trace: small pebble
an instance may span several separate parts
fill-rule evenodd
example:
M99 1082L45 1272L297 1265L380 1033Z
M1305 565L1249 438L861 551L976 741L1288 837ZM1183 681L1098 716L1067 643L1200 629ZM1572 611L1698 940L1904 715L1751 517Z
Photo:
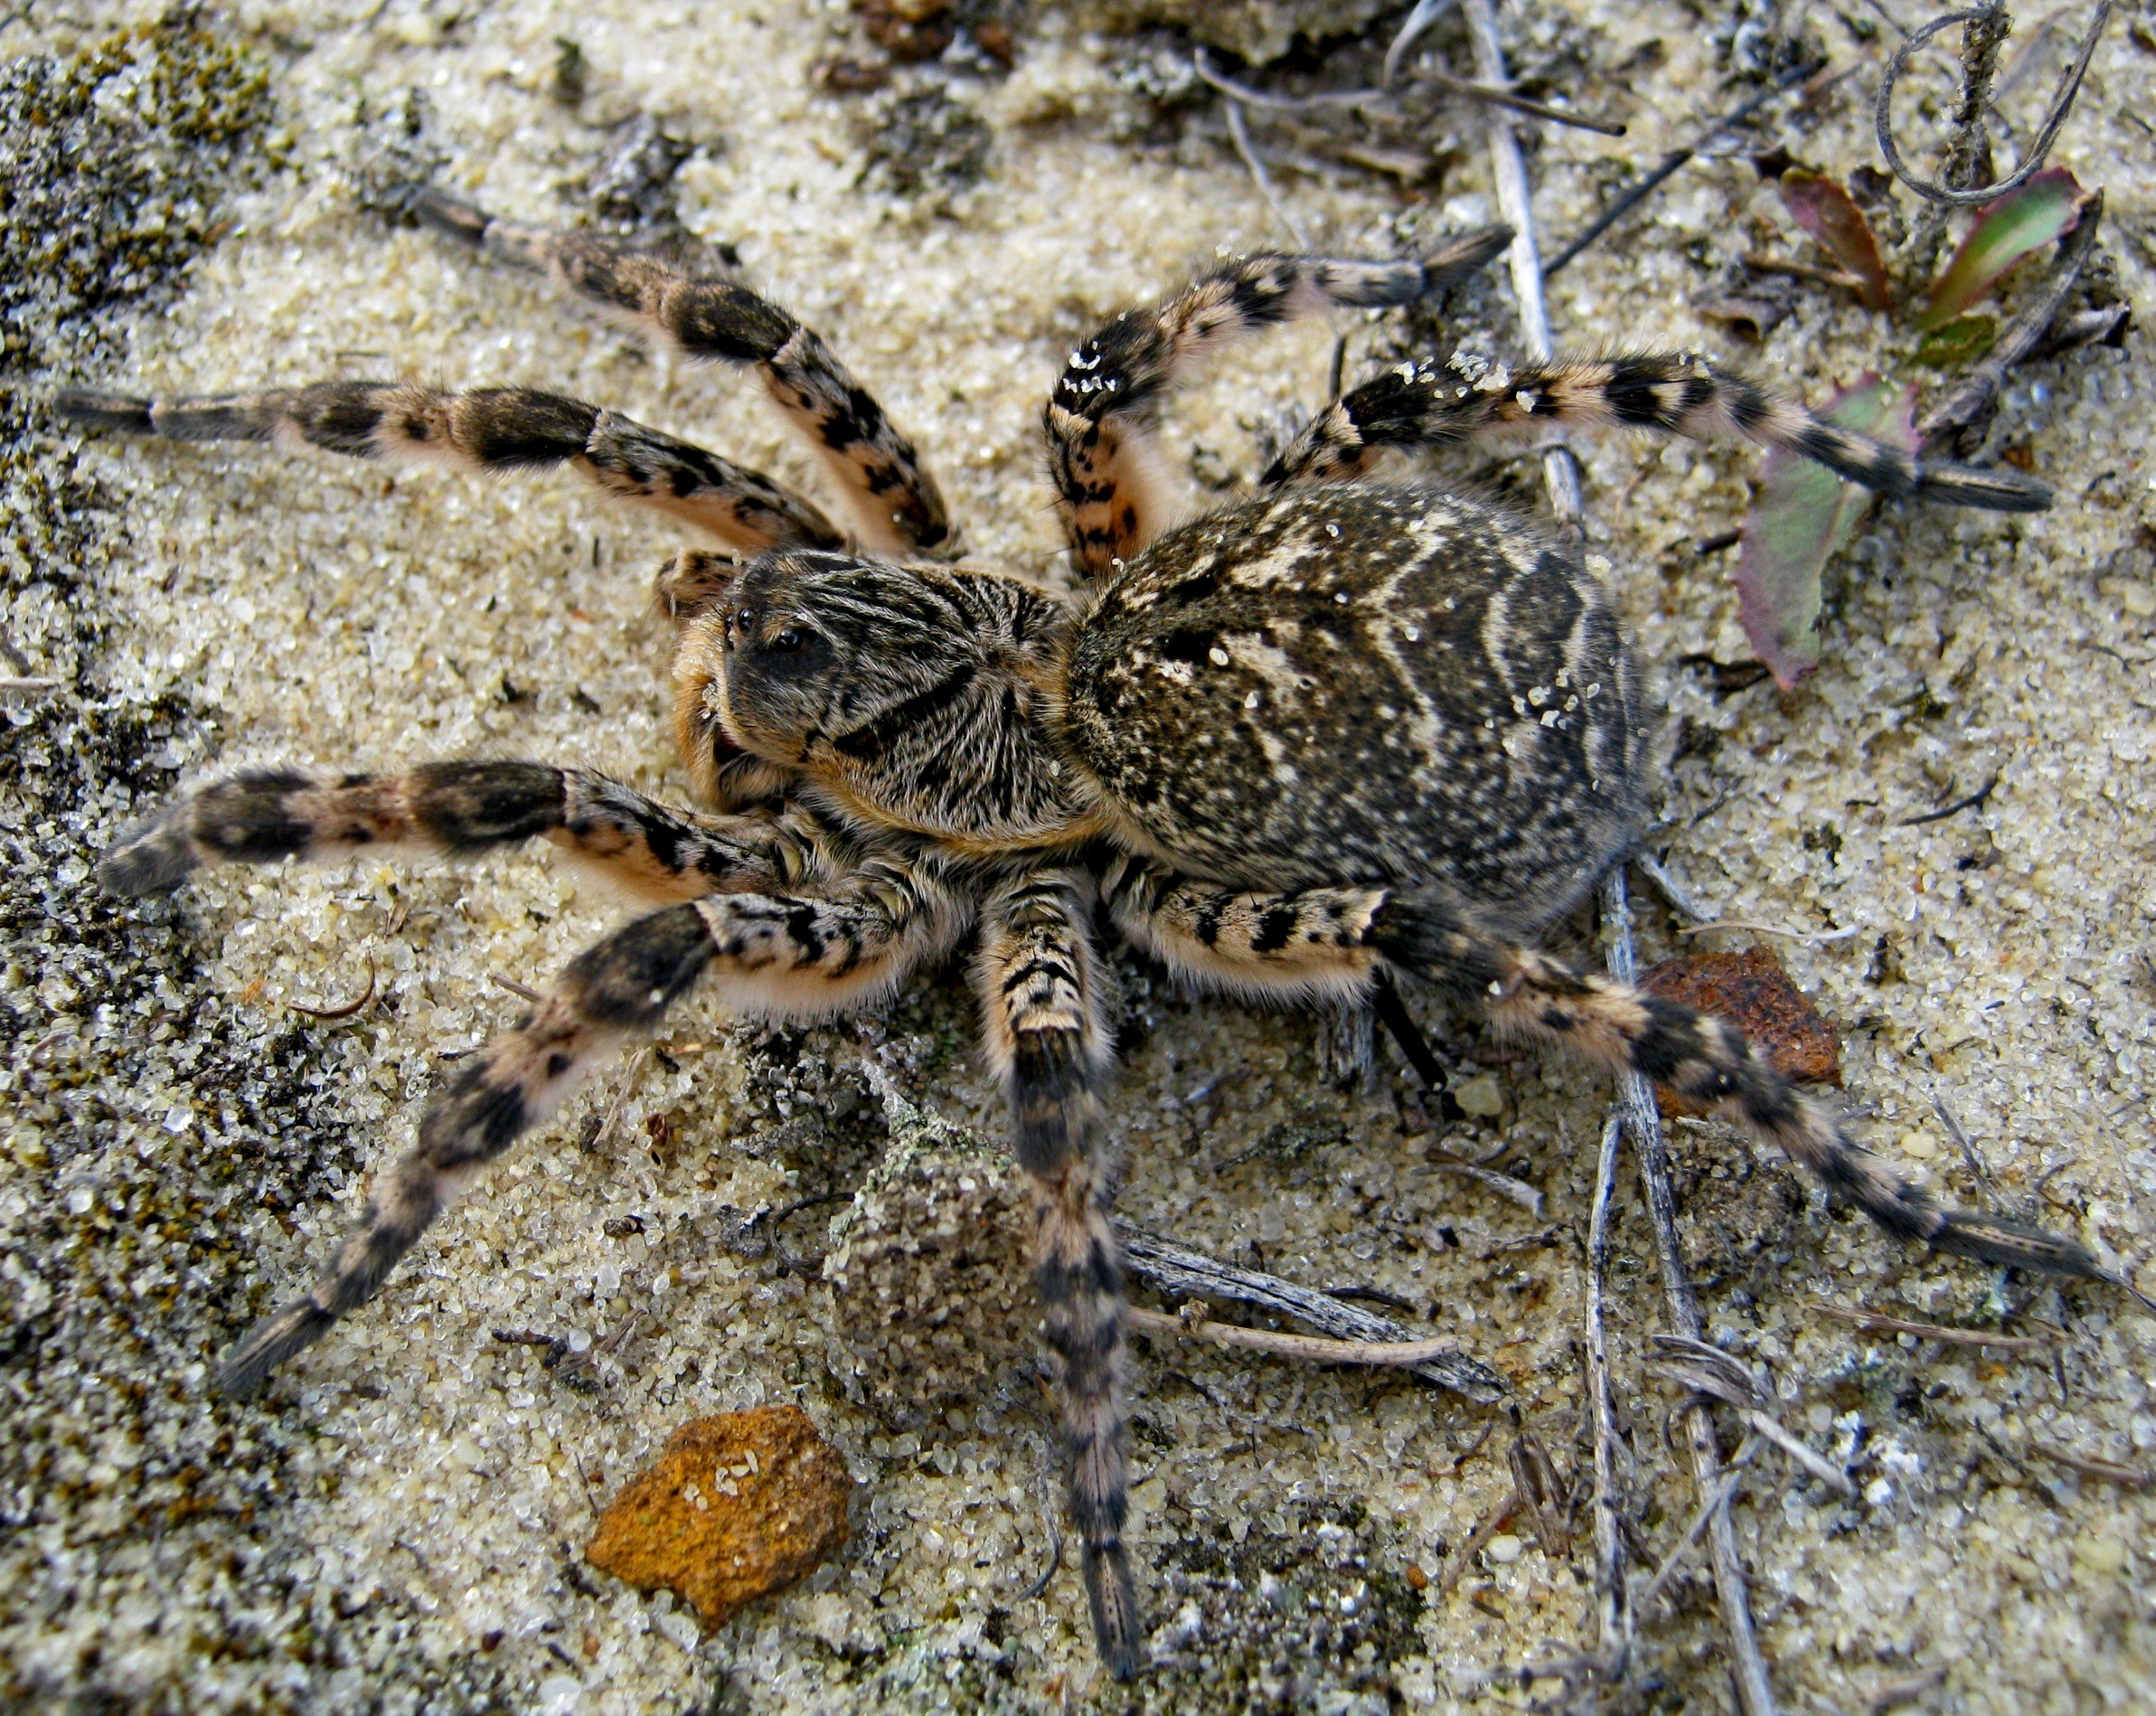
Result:
M1502 1088L1496 1077L1487 1072L1460 1081L1451 1091L1462 1112L1477 1118L1493 1118L1503 1114L1505 1104Z
M693 1419L673 1433L655 1464L631 1481L607 1509L585 1552L589 1564L643 1590L664 1587L693 1607L708 1629L721 1626L744 1604L800 1580L846 1542L852 1481L842 1458L800 1408L786 1404Z
M2107 1535L2088 1535L2076 1541L2073 1551L2076 1560L2092 1573L2107 1576L2118 1574L2125 1568L2127 1557L2126 1546L2118 1537Z

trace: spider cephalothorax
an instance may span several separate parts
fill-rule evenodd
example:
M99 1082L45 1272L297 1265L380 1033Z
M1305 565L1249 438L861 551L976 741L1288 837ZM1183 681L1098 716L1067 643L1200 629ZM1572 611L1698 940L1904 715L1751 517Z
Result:
M1153 476L1153 425L1167 386L1235 335L1324 306L1398 304L1490 258L1507 235L1483 233L1424 263L1261 257L1223 266L1155 308L1124 312L1074 354L1045 413L1051 471L1081 587L1073 596L1003 572L918 559L949 538L942 502L910 444L812 332L734 282L690 280L646 257L502 222L430 192L419 203L438 228L645 320L695 354L757 364L774 399L812 436L854 514L851 542L816 506L753 472L583 402L515 389L455 392L365 381L174 403L78 392L61 403L76 420L186 438L286 438L353 455L490 467L567 464L609 491L710 531L732 552L686 552L660 580L660 605L676 621L675 723L684 765L718 814L680 813L588 772L524 762L443 762L396 776L257 770L198 788L120 835L100 873L123 893L174 886L195 865L415 844L458 853L541 835L664 904L582 953L522 1019L457 1065L425 1113L416 1150L378 1177L361 1221L315 1287L251 1331L224 1364L222 1385L243 1392L364 1301L457 1192L557 1104L601 1052L657 1021L701 976L738 1008L798 1016L867 1004L973 932L984 1047L1009 1095L1017 1158L1036 1186L1036 1270L1071 1459L1071 1500L1097 1638L1116 1674L1135 1672L1143 1634L1123 1528L1122 1285L1099 1091L1111 1057L1107 996L1093 944L1097 906L1124 936L1191 981L1260 996L1353 1004L1394 973L1483 1007L1499 1027L1657 1080L1769 1139L1898 1236L1985 1260L2114 1281L2079 1245L1993 1216L1943 1210L1871 1156L1718 1019L1562 965L1530 946L1636 839L1650 760L1640 674L1603 589L1575 554L1502 509L1424 485L1361 482L1379 452L1542 420L1750 438L1790 448L1885 492L2018 511L2048 504L2046 491L2015 474L1919 464L1687 355L1568 362L1474 376L1435 361L1387 372L1328 406L1273 464L1257 495L1172 530Z

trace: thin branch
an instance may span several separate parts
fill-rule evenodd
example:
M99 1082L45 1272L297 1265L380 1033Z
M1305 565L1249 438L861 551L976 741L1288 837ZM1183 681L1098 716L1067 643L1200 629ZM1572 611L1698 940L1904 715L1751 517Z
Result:
M334 1022L352 1018L365 1009L377 998L377 970L371 952L366 957L367 976L364 989L352 1003L319 1008L293 1001L286 1004L290 1010L321 1021Z
M1824 61L1806 63L1701 130L1691 144L1667 153L1656 167L1622 192L1584 231L1566 245L1544 269L1544 278L1554 276L1669 179L1722 133L1745 122L1772 99L1809 79L1823 66Z
M1463 1545L1453 1565L1439 1580L1436 1589L1438 1598L1449 1596L1475 1558L1511 1520L1521 1505L1521 1499L1515 1489L1481 1523Z
M1711 1520L1720 1514L1743 1480L1743 1468L1756 1450L1756 1444L1748 1441L1740 1447L1715 1488L1703 1497L1684 1533L1637 1597L1634 1612L1644 1612L1652 1606Z
M1611 1235L1611 1211L1622 1133L1621 1115L1614 1109L1605 1122L1601 1141L1588 1241L1588 1279L1586 1315L1586 1367L1594 1468L1592 1514L1595 1542L1595 1585L1598 1600L1598 1632L1602 1655L1611 1663L1611 1678L1622 1678L1630 1648L1633 1617L1625 1573L1624 1530L1617 1488L1615 1421L1605 1311L1605 1285Z
M1982 786L1974 791L1935 810L1900 819L1897 826L1918 826L1945 820L1966 809L1982 807L2001 782L2001 775L1995 771Z
M2055 1338L2045 1336L2021 1336L1916 1322L1824 1301L1814 1301L1812 1307L1826 1315L1870 1331L1909 1335L1949 1344L2020 1351L2053 1351L2059 1344Z
M2045 1458L2084 1476L2138 1491L2156 1487L2156 1476L2146 1470L2102 1458L2079 1454L2033 1439L2029 1444L2031 1450Z
M1241 1269L1116 1222L1128 1272L1173 1297L1236 1301L1295 1319L1340 1341L1384 1344L1402 1344L1409 1332L1398 1323L1313 1289L1254 1271ZM1504 1376L1464 1354L1438 1353L1411 1366L1414 1373L1479 1403L1492 1404L1512 1392Z
M1425 32L1455 4L1456 0L1419 0L1396 34L1386 53L1380 80L1389 87L1396 80L1401 62L1408 52Z
M1520 97L1507 90L1482 82L1461 80L1434 70L1423 73L1431 82L1449 93L1513 112L1606 137L1618 137L1626 135L1627 127L1620 122L1599 120Z
M1894 54L1881 80L1875 106L1875 126L1879 150L1895 175L1917 194L1932 202L1961 206L1973 206L1991 202L2026 183L2043 165L2076 101L2093 55L2114 10L2114 0L2102 0L2077 58L2058 90L2041 127L2017 171L1994 184L1972 188L1951 187L1917 178L1908 168L1892 135L1891 105L1894 91L1913 54L1948 27L1978 24L1988 19L1995 8L1987 6L1950 14L1928 23L1909 35Z
M1671 905L1681 915L1691 919L1696 924L1703 924L1715 920L1717 913L1698 900L1652 853L1643 847L1633 854L1631 861Z
M1697 1342L1703 1336L1704 1321L1684 1268L1665 1140L1650 1085L1635 1073L1623 1076L1619 1108L1632 1138L1657 1243L1669 1322L1681 1336ZM1718 1505L1707 1512L1718 1598L1733 1648L1732 1674L1741 1707L1748 1716L1770 1716L1775 1707L1754 1628L1744 1570L1727 1507ZM1612 976L1627 984L1636 981L1636 965L1623 868L1617 868L1604 881L1602 916L1614 935L1608 963ZM1723 1472L1712 1425L1703 1413L1686 1414L1688 1443L1696 1487L1704 1499L1717 1495Z
M1808 931L1752 920L1722 919L1678 928L1676 934L1685 938L1722 930L1741 930L1775 936L1813 945L1831 944L1866 934L1866 926L1854 926L1833 931L1821 932Z
M1974 1176L1988 1194L1996 1194L1996 1186L1985 1163L1954 1115L1947 1108L1943 1098L1934 1089L1933 1108Z
M1659 1114L1646 1080L1629 1072L1621 1079L1619 1112L1633 1141L1656 1231L1671 1322L1681 1334L1698 1339L1703 1324L1684 1273ZM1545 298L1525 164L1509 119L1499 110L1488 115L1490 149L1501 214L1516 231L1510 259L1525 340L1532 357L1547 361L1554 351ZM1753 1628L1744 1572L1727 1512L1714 1515L1712 1546L1719 1605L1731 1641L1738 1700L1747 1716L1772 1716L1775 1706ZM1546 450L1543 472L1554 514L1577 544L1585 544L1578 462L1562 447ZM1616 934L1609 962L1613 976L1628 985L1637 979L1623 865L1616 866L1604 881L1605 919ZM1480 80L1495 84L1507 80L1493 0L1463 0ZM1717 1489L1721 1469L1711 1425L1699 1413L1690 1419L1694 1478L1703 1496Z
M1257 89L1226 76L1214 68L1204 47L1193 51L1192 68L1196 77L1232 100L1252 107L1284 112L1296 112L1326 108L1366 108L1392 106L1392 100L1387 90L1378 89L1320 91L1303 96L1289 96Z
M1457 1343L1446 1337L1405 1342L1343 1341L1256 1329L1214 1321L1203 1315L1173 1315L1131 1306L1124 1312L1129 1327L1145 1334L1202 1340L1217 1345L1244 1348L1277 1356L1323 1363L1409 1369L1461 1356Z
M1241 101L1230 96L1224 102L1225 118L1231 143L1242 159L1268 209L1292 238L1298 251L1308 252L1312 246L1304 231L1282 204L1264 165L1250 139Z
M1963 32L1961 95L1952 119L1941 179L1949 189L1963 190L1974 184L1987 166L1988 145L1984 119L1991 99L2001 49L2013 24L2003 0L1986 0L1971 15ZM1947 215L1954 205L1944 200L1926 200L1905 249L1903 270L1913 291L1930 277L1945 232Z

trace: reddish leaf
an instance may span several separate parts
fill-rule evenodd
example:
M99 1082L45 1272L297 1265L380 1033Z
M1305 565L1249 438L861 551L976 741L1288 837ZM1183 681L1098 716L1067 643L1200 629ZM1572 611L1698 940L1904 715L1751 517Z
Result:
M1784 689L1791 689L1818 666L1821 575L1827 560L1848 542L1871 497L1869 492L1841 479L1820 465L1777 448L1765 458L1758 496L1744 524L1737 574L1741 622L1757 655ZM1823 413L1831 421L1914 452L1914 387L1897 389L1868 371L1853 387L1838 395Z
M2021 186L1982 208L1953 260L1934 284L1925 309L1915 320L1917 329L1927 331L1947 324L1985 296L2017 262L2075 229L2090 198L2067 169L2049 168L2036 174Z
M1869 308L1883 311L1892 307L1892 295L1878 243L1865 215L1841 184L1821 174L1794 166L1783 174L1778 184L1784 204L1800 227L1829 250L1856 279L1859 297Z

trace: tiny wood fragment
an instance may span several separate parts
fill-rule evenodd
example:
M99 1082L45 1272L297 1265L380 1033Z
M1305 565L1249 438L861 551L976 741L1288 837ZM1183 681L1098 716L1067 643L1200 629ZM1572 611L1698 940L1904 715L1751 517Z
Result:
M606 1510L585 1552L589 1564L638 1589L667 1588L695 1609L708 1628L721 1626L746 1603L800 1580L846 1541L852 1482L840 1454L823 1440L806 1412L788 1404L692 1419L674 1433L655 1463L630 1482Z
M1693 954L1664 961L1642 976L1641 986L1650 993L1714 1014L1737 1026L1773 1067L1793 1080L1841 1084L1839 1036L1787 976L1778 957L1768 947L1757 946L1741 951ZM1665 1116L1708 1113L1706 1108L1682 1101L1657 1087L1657 1098Z

